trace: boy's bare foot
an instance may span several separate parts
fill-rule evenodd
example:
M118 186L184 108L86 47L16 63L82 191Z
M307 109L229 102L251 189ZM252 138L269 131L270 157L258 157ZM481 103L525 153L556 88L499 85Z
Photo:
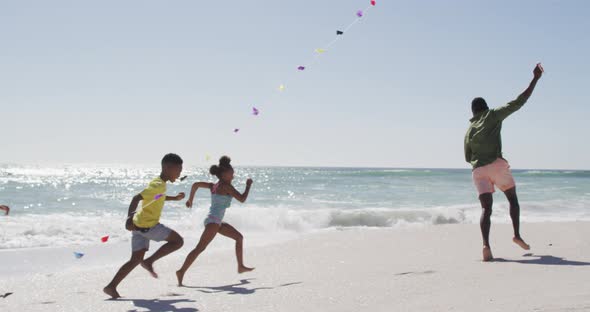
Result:
M525 250L530 250L530 246L526 243L525 243L523 239L519 237L514 237L513 240L514 244L515 243Z
M183 272L179 270L180 271L176 271L177 281L178 279L178 285L179 287L183 286L183 280L184 274Z
M255 269L256 268L250 268L245 266L241 266L239 267L238 268L238 273L242 273L249 272Z
M483 253L483 261L486 262L493 260L493 256L490 247L484 246L482 253Z
M151 263L146 263L148 262L144 261L141 264L141 266L149 272L152 277L157 278L158 278L158 276L156 272L154 271L153 266Z
M103 289L103 292L108 295L113 299L116 299L121 297L119 293L117 292L116 288L110 287L108 286Z

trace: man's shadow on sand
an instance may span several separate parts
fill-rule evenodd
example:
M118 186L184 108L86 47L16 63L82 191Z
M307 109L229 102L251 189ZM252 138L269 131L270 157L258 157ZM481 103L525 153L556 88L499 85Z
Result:
M116 301L132 301L136 308L142 308L141 310L135 309L129 310L126 312L137 312L141 311L156 312L168 311L175 312L198 312L199 310L195 308L188 307L184 308L178 308L173 305L184 302L195 302L194 300L186 299L167 300L157 299L153 299L149 300L145 299L119 299Z
M303 283L301 282L295 282L283 284L279 285L275 287L260 287L252 288L240 287L242 286L250 284L252 279L242 279L239 283L222 286L181 286L187 288L196 289L201 292L206 293L219 293L226 292L227 294L234 295L238 294L241 295L247 295L252 294L259 290L268 290L275 289L281 287L285 287Z
M549 265L574 266L590 266L590 262L573 261L564 259L565 258L556 257L549 255L536 255L529 253L522 256L531 258L533 259L517 260L513 260L501 258L496 258L492 261L496 262L517 263L526 264Z

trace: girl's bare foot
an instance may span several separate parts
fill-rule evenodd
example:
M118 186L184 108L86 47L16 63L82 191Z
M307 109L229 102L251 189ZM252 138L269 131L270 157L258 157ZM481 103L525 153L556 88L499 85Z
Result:
M183 282L184 272L183 273L180 269L179 271L176 271L177 281L178 279L178 285L179 287L183 286Z
M157 278L158 278L158 276L156 272L154 271L153 266L151 263L148 263L144 261L141 264L141 266L149 272L152 277Z
M525 250L530 250L530 246L526 243L525 243L523 239L519 237L514 237L513 240L514 244L515 243Z
M245 266L241 266L239 267L238 268L238 273L242 273L249 272L255 269L256 268L250 268Z
M484 246L482 253L483 253L483 261L486 262L493 260L493 256L491 250L491 248L487 246Z
M116 299L121 297L119 293L117 292L116 288L108 286L103 289L103 292L108 295L113 299Z

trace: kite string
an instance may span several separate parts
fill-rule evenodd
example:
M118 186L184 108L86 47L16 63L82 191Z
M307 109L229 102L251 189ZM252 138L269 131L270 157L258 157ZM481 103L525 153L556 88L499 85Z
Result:
M363 13L363 17L358 17L353 20L349 25L344 28L342 32L345 33L347 32L360 21L364 17L366 17L367 13L367 12L374 6L370 5L362 11ZM325 45L324 49L327 50L333 45L337 42L342 39L342 36L337 36L336 38L326 45Z
M366 7L362 12L363 16L355 18L351 23L344 28L342 32L345 33L349 31L353 27L364 17L366 18L367 12L374 6L371 4ZM309 67L315 65L320 60L321 54L316 48L316 52L311 61L304 63L304 67ZM336 35L338 36L323 46L323 50L327 51L341 39L342 35ZM276 98L277 94L274 94L268 98L267 102ZM264 106L266 102L262 102L261 105L257 105L257 108L265 107ZM285 81L283 81L281 85L285 86ZM242 128L236 128L238 131ZM283 91L278 92L282 93Z
M168 196L164 193L160 194L156 194L156 195L153 200L144 206L141 207L132 212L131 211L132 216L141 209L145 208L151 205L158 200L163 197L166 198ZM181 183L187 176L183 176L185 177L180 178ZM131 218L131 216L128 216L127 219ZM167 199L163 199L165 200Z
M326 51L340 40L342 40L342 36L338 35L336 37L328 43L323 45L322 49ZM311 65L313 65L318 62L321 56L321 53L318 53L316 48L316 52L311 61L304 64L308 67ZM344 28L343 32L347 32L348 31L363 18L361 17L356 17L350 24ZM370 5L362 12L366 12L373 7ZM366 13L363 14L366 15Z
M150 202L144 206L141 207L132 212L131 215L126 218L126 220L127 220L133 217L135 213L142 209L146 208L158 200L160 199L158 198L159 199L155 199ZM164 194L163 196L165 196Z

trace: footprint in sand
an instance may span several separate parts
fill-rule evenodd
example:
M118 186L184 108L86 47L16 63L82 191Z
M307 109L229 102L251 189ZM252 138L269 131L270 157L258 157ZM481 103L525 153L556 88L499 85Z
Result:
M174 293L170 292L172 293L168 293L161 296L170 297L174 297L185 296L182 294Z
M395 274L396 276L413 275L421 275L432 274L436 272L432 270L426 270L428 271L414 272L404 272Z

